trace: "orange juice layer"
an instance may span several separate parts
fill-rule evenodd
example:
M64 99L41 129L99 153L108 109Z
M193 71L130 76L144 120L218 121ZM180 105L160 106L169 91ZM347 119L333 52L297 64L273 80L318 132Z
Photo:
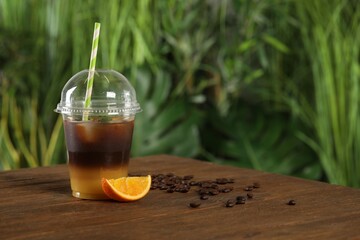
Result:
M86 199L109 199L103 192L101 184L101 179L104 178L110 179L114 179L122 177L126 177L128 173L128 169L127 166L122 166L118 168L105 169L99 168L88 168L76 167L69 165L70 177L71 187L74 197Z

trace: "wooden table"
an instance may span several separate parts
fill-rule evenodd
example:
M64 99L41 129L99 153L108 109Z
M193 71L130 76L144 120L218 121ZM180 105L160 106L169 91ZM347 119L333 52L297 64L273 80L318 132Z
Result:
M142 174L165 173L171 172L181 176L191 174L195 176L194 180L212 180L223 177L236 179L231 193L222 193L207 200L200 200L195 186L187 193L168 193L158 190L153 190L144 198L136 202L122 203L111 201L96 201L75 199L71 195L66 165L0 172L0 239L167 239L360 239L360 190L257 171L218 165L211 163L165 155L133 158L130 165L130 173ZM262 186L253 190L254 199L247 199L246 204L236 205L231 208L225 208L225 202L229 199L233 199L237 196L246 194L243 188L254 183L259 182ZM188 204L194 201L202 201L200 208L190 208ZM290 199L296 200L296 206L286 205Z

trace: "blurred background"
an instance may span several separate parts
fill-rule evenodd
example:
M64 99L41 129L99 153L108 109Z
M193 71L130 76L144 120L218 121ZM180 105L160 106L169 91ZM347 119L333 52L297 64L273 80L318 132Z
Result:
M97 68L111 68L123 73L135 87L143 112L137 115L132 151L132 157L163 153L195 158L207 161L324 181L354 187L360 187L360 7L359 0L121 0L97 1L93 0L0 0L0 170L52 165L67 162L61 116L52 111L59 101L61 89L70 77L81 70L88 68L94 22L100 21L101 29L97 62Z

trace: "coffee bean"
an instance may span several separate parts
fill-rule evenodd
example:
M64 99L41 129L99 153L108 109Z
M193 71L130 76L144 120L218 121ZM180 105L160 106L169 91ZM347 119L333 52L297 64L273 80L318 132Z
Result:
M214 189L214 190L209 191L210 194L213 195L218 195L220 192L219 191Z
M245 204L246 200L246 197L244 196L237 196L236 200L236 204Z
M252 199L253 197L253 193L247 193L247 195L248 199Z
M183 188L179 191L182 193L186 193L189 192L189 189L187 188Z
M235 205L235 201L231 199L227 201L225 206L228 207L233 207Z
M228 180L225 178L217 178L216 181L217 184L223 185L228 183Z
M247 186L249 187L245 187L244 190L247 191L252 191L253 189L253 187L251 186Z
M228 183L234 183L236 181L234 179L230 178L229 180L228 178Z
M294 200L289 200L288 205L296 205L296 201Z
M205 188L209 188L213 185L211 183L205 182L206 183L201 183L201 187Z
M231 187L226 188L222 189L223 194L224 193L228 193L232 191L234 189Z
M209 196L207 195L201 195L200 198L201 200L205 200L209 199Z
M260 188L260 183L256 182L254 183L253 184L253 188Z
M246 198L245 196L237 196L236 199L236 204L245 204Z
M164 185L160 187L160 190L167 190L168 188L168 187Z
M209 194L209 191L206 189L201 189L197 192L201 195L205 195Z
M185 180L190 180L194 178L194 176L192 175L187 175L182 178Z
M174 185L174 182L170 181L167 181L165 184L165 185L170 186Z
M191 186L195 186L199 184L195 181L192 181L188 184Z
M173 193L174 191L174 189L170 188L165 191L168 193Z
M192 208L198 208L201 204L202 203L196 202L192 202L188 205Z

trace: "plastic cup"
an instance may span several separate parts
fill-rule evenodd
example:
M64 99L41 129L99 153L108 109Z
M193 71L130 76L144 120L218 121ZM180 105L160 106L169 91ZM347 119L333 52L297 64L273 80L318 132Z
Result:
M64 126L66 144L68 156L68 163L72 193L74 197L85 199L108 199L102 190L101 183L101 178L117 178L127 176L134 124L135 114L142 111L136 99L136 92L127 79L119 73L113 70L96 70L94 76L94 80L90 107L85 108L85 99L87 83L88 70L83 70L75 75L67 82L62 91L61 96L61 100L54 112L62 113Z

